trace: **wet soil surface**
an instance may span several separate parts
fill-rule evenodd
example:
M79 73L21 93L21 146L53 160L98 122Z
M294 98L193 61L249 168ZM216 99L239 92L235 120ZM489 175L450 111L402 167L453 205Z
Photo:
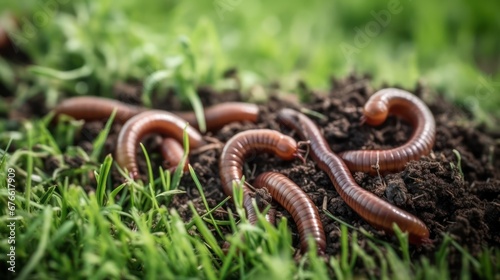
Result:
M433 243L418 247L411 246L411 257L416 260L423 254L432 258L445 233L449 234L462 246L476 256L486 248L499 247L500 241L500 133L486 132L484 128L473 125L467 112L430 93L428 89L419 85L414 89L408 89L427 102L435 117L437 126L436 142L431 154L418 161L411 161L402 172L380 176L372 176L362 173L353 173L354 177L359 185L387 201L419 217L429 228ZM232 123L215 132L208 132L205 139L212 144L209 149L192 153L190 161L202 185L210 207L214 207L226 197L222 191L219 176L218 162L224 143L238 132L251 129L264 128L279 130L297 139L292 131L278 124L275 117L278 110L282 108L309 109L324 115L326 119L311 117L321 129L334 152L363 149L383 149L403 145L412 132L411 127L393 116L381 126L376 128L360 124L362 108L368 97L376 91L372 86L369 78L352 75L346 78L333 80L331 89L327 92L314 92L302 84L300 88L304 102L279 98L270 91L271 97L269 101L260 105L261 113L258 123ZM309 157L305 165L299 161L286 162L269 155L259 154L246 160L245 175L249 182L263 171L276 171L284 174L300 186L311 198L318 207L327 240L327 255L338 255L340 247L340 224L323 213L322 208L355 227L362 228L393 244L397 244L395 238L374 229L343 202L325 173L318 168ZM185 173L179 187L187 192L175 196L170 207L175 208L187 222L192 215L186 204L191 200L202 215L206 211L192 178ZM241 101L242 97L238 92L219 93L202 87L198 92L205 106L227 101ZM129 103L140 104L140 85L120 84L115 87L115 98ZM77 144L89 151L92 147L90 142L104 126L104 122L88 122L84 127L82 135ZM155 102L157 108L172 110L186 109L171 91L162 96L157 96ZM300 248L296 226L288 213L278 206L277 218L286 217L289 221L294 247ZM461 255L452 248L449 257L450 268L456 273L460 272ZM114 125L106 145L104 154L113 152L120 125ZM149 151L157 151L160 140L159 136L150 136L144 142ZM214 213L217 219L227 219L225 208L235 206L230 202ZM160 156L153 153L152 158L155 165L162 164ZM146 170L144 160L138 151L142 173ZM369 251L363 236L359 235L359 243ZM114 177L117 184L124 180L115 172Z

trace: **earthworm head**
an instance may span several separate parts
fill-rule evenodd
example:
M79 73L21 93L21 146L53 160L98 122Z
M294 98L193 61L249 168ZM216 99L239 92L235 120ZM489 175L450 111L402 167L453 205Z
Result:
M433 243L431 239L429 237L429 233L428 229L424 226L421 230L414 231L409 233L409 242L416 245L428 244L432 244Z
M387 102L381 101L371 101L366 104L363 110L363 114L365 119L365 122L370 125L375 126L381 125L387 118L389 111Z
M287 160L291 160L298 157L303 158L301 153L299 151L297 142L292 138L288 136L282 136L279 140L275 147L274 152L277 156L283 159Z

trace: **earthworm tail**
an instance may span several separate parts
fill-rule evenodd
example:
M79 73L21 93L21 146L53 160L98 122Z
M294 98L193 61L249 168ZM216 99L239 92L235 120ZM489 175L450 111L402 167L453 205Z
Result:
M379 125L383 123L389 114L400 116L411 124L414 130L409 140L403 145L396 148L385 150L370 150L348 151L339 154L351 171L355 171L368 172L372 174L378 171L387 172L395 172L403 170L407 162L413 160L417 160L423 155L428 155L434 145L436 129L434 117L426 105L416 96L406 91L393 88L387 88L377 92L369 99L364 108L364 113L363 120L367 123L373 125Z
M233 196L233 182L239 182L243 175L243 166L245 158L255 152L265 152L274 154L284 160L291 160L295 158L303 158L298 149L296 141L290 137L282 134L277 131L266 129L255 129L241 132L232 137L225 145L220 157L219 166L221 181L223 190L227 196ZM246 211L249 222L255 224L257 220L256 214L252 204L251 191L248 187L243 186L243 206Z
M184 150L182 144L175 139L170 137L167 137L163 139L160 147L162 156L164 160L166 165L164 167L169 169L173 173L181 161L184 154ZM187 159L183 168L183 171L186 172L188 171L189 160Z
M429 232L426 226L421 220L407 212L398 208L360 187L355 181L345 163L336 155L331 150L328 144L322 135L318 127L306 116L296 111L289 109L282 109L278 114L278 121L291 128L304 140L310 140L310 151L313 159L318 165L320 169L327 173L336 190L345 202L357 213L374 227L382 229L387 232L393 233L392 223L396 223L400 227L403 232L408 232L410 242L417 244L428 242Z
M307 252L308 246L308 237L310 236L316 241L318 252L324 252L326 247L326 240L323 228L317 208L307 194L298 186L292 181L282 174L273 172L266 172L259 175L254 181L253 186L256 188L267 188L274 200L278 202L282 206L290 213L297 226L299 232L301 248L302 252Z
M136 148L141 138L150 133L158 133L176 139L179 143L182 142L183 131L187 123L175 115L164 111L153 110L149 110L133 117L126 122L119 134L117 142L116 157L117 163L123 168L127 168L132 178L136 178L139 172L136 160ZM188 135L190 147L194 149L201 147L205 142L197 130L189 126L185 129Z

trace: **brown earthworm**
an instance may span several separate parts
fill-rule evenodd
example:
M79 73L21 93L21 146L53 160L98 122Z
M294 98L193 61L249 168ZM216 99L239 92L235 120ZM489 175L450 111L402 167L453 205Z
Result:
M288 136L284 135L277 131L266 129L258 129L254 130L249 130L241 132L233 136L225 145L221 154L219 165L219 169L223 190L227 196L233 196L233 182L239 183L243 175L243 166L245 158L253 153L260 152L265 152L274 154L284 160L291 160L295 158L303 159L301 152L298 148L297 143L294 139ZM248 219L252 224L256 224L257 218L252 202L251 195L251 191L247 186L243 186L243 206L246 211Z
M276 172L266 172L261 174L254 180L253 185L256 188L267 188L274 200L276 201L290 213L297 226L299 232L301 248L302 252L307 252L308 246L308 240L309 236L313 238L317 245L318 252L324 253L326 246L326 240L323 228L317 208L307 194L298 186L292 181L284 175Z
M149 110L133 117L126 122L120 131L117 142L116 157L117 163L123 168L128 169L131 178L137 178L139 172L136 160L136 148L142 137L150 133L158 133L164 136L172 137L182 143L183 131L187 123L176 115L164 111L156 110ZM187 126L186 130L189 140L190 148L198 148L205 144L205 142L199 132L194 128Z
M257 121L259 113L259 109L257 105L249 103L237 102L225 102L205 108L204 113L207 131L211 131L219 129L232 122L238 122L247 121L255 123ZM198 122L193 112L172 112L190 123L193 127L198 128Z
M181 143L175 139L170 137L167 137L163 139L160 147L162 156L166 164L165 168L171 171L169 172L174 172L181 161L183 157L184 153L184 149ZM189 160L187 159L184 165L183 169L184 173L188 171Z
M388 172L394 172L403 170L407 162L414 160L418 160L421 156L429 154L434 144L436 131L436 127L434 117L424 102L414 95L404 90L393 88L387 88L379 91L370 97L364 107L364 114L362 121L375 126L383 123L389 114L400 116L415 128L409 140L403 145L399 147L386 150L368 150L346 151L339 154L351 171L355 171L368 172L374 175L377 171Z
M126 104L112 99L92 96L82 96L80 97L74 97L64 100L54 108L55 116L57 117L62 114L70 116L76 119L90 120L99 120L109 118L114 109L116 110L115 120L120 123L124 123L132 117L148 109L145 108Z
M408 232L410 243L419 244L429 242L429 232L426 226L421 220L409 213L394 206L362 188L357 184L343 160L335 154L332 151L319 129L313 121L303 114L290 109L282 109L278 114L278 121L291 128L304 140L309 140L310 144L310 151L313 159L322 171L327 173L336 190L347 204L358 214L376 228L380 228L387 232L393 233L393 223L396 223L403 232Z
M116 107L117 110L115 120L120 123L124 123L136 114L149 110L144 107L129 105L112 99L93 96L84 96L80 97L75 97L64 100L59 105L54 108L55 115L58 116L62 114L68 115L76 119L93 120L98 120L108 118ZM256 122L259 114L259 109L257 105L249 103L239 102L226 102L208 107L204 109L204 113L207 129L209 132L220 128L229 123L243 121ZM177 115L188 122L193 128L198 128L198 122L193 112L188 112L176 111L171 113Z

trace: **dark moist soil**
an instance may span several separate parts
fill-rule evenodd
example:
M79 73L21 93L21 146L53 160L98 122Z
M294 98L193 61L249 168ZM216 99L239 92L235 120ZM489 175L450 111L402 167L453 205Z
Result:
M500 133L487 132L483 127L474 126L469 120L470 114L439 97L432 97L428 89L418 85L412 92L427 102L436 119L437 127L437 137L432 153L418 161L411 161L402 172L381 176L372 176L362 173L353 174L358 184L378 196L419 217L429 228L433 243L419 247L411 246L411 257L415 260L424 255L432 259L445 233L449 234L462 246L475 256L486 249L500 246ZM276 112L282 108L306 108L322 114L328 119L312 118L322 130L333 151L338 152L349 150L389 148L402 145L411 134L411 127L393 116L381 126L376 128L360 124L362 108L368 97L376 91L370 84L370 78L352 75L346 78L332 80L332 90L325 92L310 91L303 82L299 87L305 101L301 105L298 101L281 99L273 94L277 90L269 90L271 97L267 103L260 104L261 114L258 123L232 123L215 132L206 133L207 141L215 144L212 148L191 154L190 161L199 179L210 207L214 207L224 199L218 172L218 160L224 143L238 132L251 129L264 128L279 130L297 139L297 135L275 121ZM356 227L365 229L383 240L397 245L395 238L374 229L347 206L337 193L326 174L317 167L310 158L305 165L299 161L286 162L269 155L259 155L246 160L245 176L250 181L263 171L276 171L284 174L300 186L312 199L319 209L327 240L327 255L339 255L340 243L340 224L327 216L320 210L325 208L335 216ZM179 187L187 192L176 196L169 207L176 208L186 222L193 216L186 203L191 200L200 214L207 212L190 175L185 173ZM215 92L208 88L200 88L198 92L204 105L208 106L227 101L242 101L240 92ZM115 98L130 103L139 104L141 88L138 83L120 83L114 87ZM92 149L90 142L104 126L104 122L88 122L84 127L78 144L86 150ZM153 104L158 108L169 110L187 109L176 97L172 90L161 96L156 96ZM295 248L299 248L299 238L295 224L288 213L278 206L277 218L286 217L289 222ZM460 272L461 254L451 247L448 259L453 275ZM113 152L120 125L114 125L105 147L104 155ZM152 135L144 141L148 150L153 151L158 149L160 137ZM217 219L227 219L226 207L235 208L230 202L214 213ZM359 234L359 244L370 252L374 251L364 242L366 238ZM160 156L152 154L155 171L162 162ZM145 165L142 153L138 152L141 170L144 175ZM118 172L113 173L115 185L123 181ZM78 165L80 161L67 158L70 163Z

